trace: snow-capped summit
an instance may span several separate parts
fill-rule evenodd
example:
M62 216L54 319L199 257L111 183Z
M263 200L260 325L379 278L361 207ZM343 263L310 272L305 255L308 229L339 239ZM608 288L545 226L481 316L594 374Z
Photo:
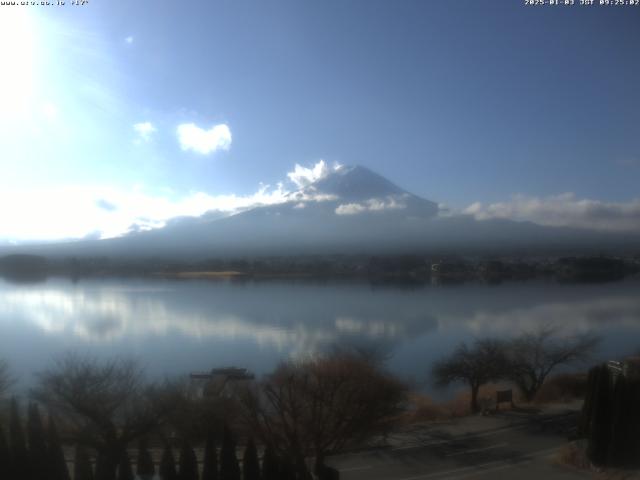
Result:
M363 166L341 166L314 182L289 195L288 200L293 203L293 207L298 209L307 207L320 208L332 214L342 216L371 214L376 215L391 212L397 215L426 218L434 217L438 211L438 207L436 203L423 199L404 190L380 175Z
M405 191L388 180L367 168L362 166L341 166L336 169L324 177L302 190L309 190L328 195L334 195L343 200L366 200L372 198L394 195L400 195L406 193Z
M199 217L192 217L169 222L165 227L106 240L83 241L40 248L38 252L50 252L60 255L126 257L207 258L229 255L239 256L342 253L421 252L469 252L517 250L526 252L554 249L592 249L607 245L622 247L637 243L638 237L625 237L565 228L546 227L530 223L505 220L477 220L468 215L438 215L438 205L406 191L385 178L362 166L345 166L317 172L299 183L300 189L287 195L281 203L257 206L230 216L211 212ZM304 171L299 180L310 172Z

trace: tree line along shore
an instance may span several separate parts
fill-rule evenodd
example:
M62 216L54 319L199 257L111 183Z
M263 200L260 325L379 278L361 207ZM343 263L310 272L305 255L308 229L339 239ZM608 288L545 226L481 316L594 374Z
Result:
M494 282L548 278L563 282L592 282L617 280L640 273L640 256L613 257L609 256L514 256L404 255L331 255L241 258L213 258L201 260L175 260L160 258L117 259L106 257L77 257L51 258L35 255L12 254L0 258L0 275L9 280L24 281L36 281L45 279L49 276L68 276L73 278L115 276L160 277L182 279L202 278L207 279L231 278L240 281L251 279L304 278L367 279L375 282L424 283L479 281Z
M282 362L272 373L256 380L251 375L240 381L208 381L198 383L184 378L149 381L136 361L119 359L101 360L70 354L58 358L51 367L38 373L27 399L12 398L10 367L4 362L0 371L0 390L7 401L0 417L0 478L11 480L67 479L124 480L137 477L190 480L227 479L291 479L336 478L337 473L324 462L331 455L367 446L374 439L383 440L393 431L419 420L411 386L386 370L384 358L376 352L336 350L316 356ZM484 402L480 390L492 382L513 387L518 404L533 404L549 384L558 387L558 378L570 378L573 396L590 398L588 410L598 412L588 386L592 376L552 376L558 368L569 365L586 367L600 339L592 335L562 337L557 329L544 327L507 340L484 338L463 344L431 366L427 373L435 385L464 384L469 392L466 414L485 412L495 407ZM607 381L599 380L600 390Z

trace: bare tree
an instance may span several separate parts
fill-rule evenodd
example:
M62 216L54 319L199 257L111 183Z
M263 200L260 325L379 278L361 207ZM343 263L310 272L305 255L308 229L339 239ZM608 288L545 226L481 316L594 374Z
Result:
M267 444L277 449L286 458L291 459L300 478L311 478L304 459L312 455L321 460L327 454L341 451L349 444L361 442L386 429L390 419L403 408L406 396L406 387L399 381L370 360L354 354L336 352L330 355L298 362L287 362L280 365L275 372L253 388L246 389L242 398L250 428Z
M524 333L509 342L507 349L508 363L507 376L519 389L527 401L532 401L548 376L558 366L578 363L588 360L596 348L600 340L598 336L591 334L587 334L571 337L560 337L558 328L549 325L538 328L534 331Z
M172 382L172 398L174 402L174 407L166 420L167 425L178 435L182 438L186 438L195 443L205 440L209 432L222 430L225 422L233 423L239 418L241 409L237 398L215 390L209 391L205 389L204 394L199 392L188 380Z
M71 433L77 443L95 449L102 460L104 478L114 479L116 467L127 444L157 428L171 408L172 400L162 387L145 383L142 371L134 360L118 360L99 362L95 359L73 355L66 355L57 360L52 368L39 374L39 384L33 393L35 397L63 417L72 429Z
M503 341L488 338L476 340L471 348L464 343L460 344L450 356L439 361L432 367L432 374L437 386L446 386L455 382L463 382L468 384L471 390L470 410L475 413L479 411L478 402L478 393L481 386L489 382L497 380L504 376L504 367L506 363L505 349Z

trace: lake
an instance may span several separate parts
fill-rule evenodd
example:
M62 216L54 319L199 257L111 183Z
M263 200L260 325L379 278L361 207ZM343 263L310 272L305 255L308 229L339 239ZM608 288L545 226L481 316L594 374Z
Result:
M99 358L124 355L138 358L152 376L181 375L221 366L247 367L258 375L269 372L285 357L307 355L339 345L374 347L389 355L389 369L424 386L432 361L450 352L460 342L488 335L511 336L540 325L553 324L561 326L563 334L572 335L593 331L603 336L596 361L640 351L640 282L632 280L600 284L563 284L539 281L495 285L471 284L403 288L356 283L297 281L221 281L148 279L83 279L76 282L63 278L51 278L42 283L16 284L0 280L0 358L6 358L23 388L34 380L33 373L48 367L56 355L69 351L91 354Z

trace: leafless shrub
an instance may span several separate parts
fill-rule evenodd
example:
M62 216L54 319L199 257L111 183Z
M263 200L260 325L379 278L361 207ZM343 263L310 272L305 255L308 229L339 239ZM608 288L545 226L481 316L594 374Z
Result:
M105 478L111 478L122 453L129 443L159 427L175 404L174 389L168 384L151 384L146 382L141 367L134 360L114 360L101 362L92 358L69 354L59 358L50 369L38 374L38 384L32 393L35 398L46 405L65 421L75 442L96 450L101 460L100 464L107 472Z
M571 337L560 337L558 328L550 326L544 326L534 331L524 333L509 342L507 349L508 363L507 377L517 386L526 401L532 401L550 373L559 366L579 363L588 360L593 353L599 342L600 338L592 334L587 334Z
M282 363L275 372L253 387L245 390L242 397L247 421L264 442L287 454L293 461L299 474L308 478L304 458L314 456L321 461L325 454L338 452L350 445L356 445L375 435L386 432L391 427L394 418L404 407L406 396L406 387L369 358L350 353L335 352L329 355L303 361Z
M432 374L437 386L446 386L455 382L463 382L469 385L471 393L469 403L471 412L475 413L480 410L478 399L480 387L492 381L498 380L505 376L506 357L504 343L497 339L477 339L471 347L463 343L449 356L437 362L432 369Z
M577 373L573 374L568 373L555 375L549 378L538 391L535 398L535 403L541 404L550 403L563 403L570 402L576 399L584 398L587 387L587 374L583 373Z

